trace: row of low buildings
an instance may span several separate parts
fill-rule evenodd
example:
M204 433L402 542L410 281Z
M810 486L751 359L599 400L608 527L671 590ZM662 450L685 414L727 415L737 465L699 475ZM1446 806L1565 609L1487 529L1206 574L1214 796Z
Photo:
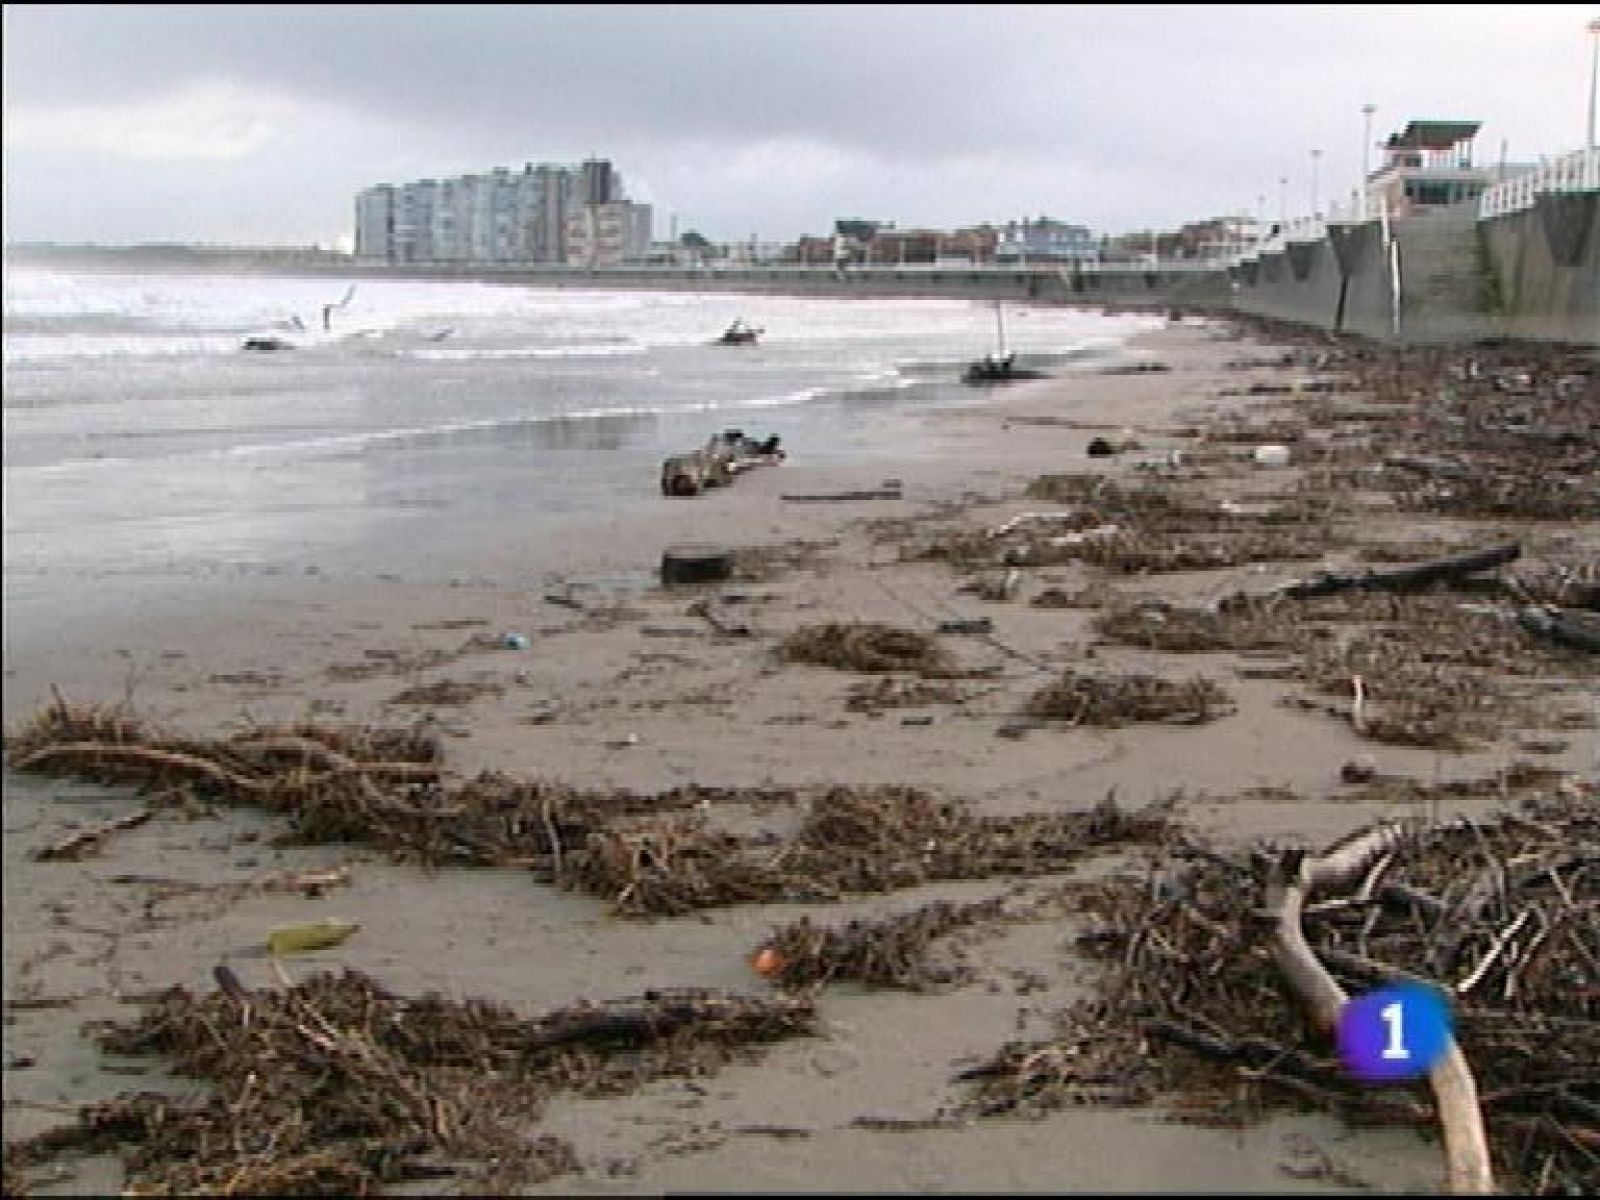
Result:
M521 172L499 167L490 173L374 186L359 193L356 200L355 258L371 263L520 263L595 266L645 260L652 240L651 206L629 202L620 175L607 160L588 160L576 166L528 163Z
M950 231L923 229L899 230L892 225L859 220L837 221L832 235L801 237L784 258L805 265L841 265L1025 264L1029 261L1067 263L1097 260L1103 246L1086 227L1042 217L1009 222L1003 226L983 225Z

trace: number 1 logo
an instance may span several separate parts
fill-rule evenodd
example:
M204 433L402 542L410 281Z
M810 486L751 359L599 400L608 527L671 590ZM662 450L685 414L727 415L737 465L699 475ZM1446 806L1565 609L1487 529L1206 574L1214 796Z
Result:
M1423 985L1403 984L1379 989L1348 1000L1341 1013L1338 1029L1339 1054L1346 1069L1359 1079L1378 1084L1415 1078L1427 1074L1449 1046L1452 1030L1448 1002L1439 990Z
M1380 1016L1388 1028L1389 1038L1382 1052L1383 1060L1409 1060L1411 1056L1405 1045L1403 1035L1403 1022L1405 1007L1400 1001L1394 1001L1380 1009Z

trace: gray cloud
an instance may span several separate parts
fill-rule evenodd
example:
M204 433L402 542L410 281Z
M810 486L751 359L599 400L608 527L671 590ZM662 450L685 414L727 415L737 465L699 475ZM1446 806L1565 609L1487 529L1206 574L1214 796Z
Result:
M1378 104L1375 138L1414 117L1482 119L1481 156L1494 156L1505 139L1513 159L1560 153L1582 144L1590 58L1584 6L524 6L82 6L5 5L6 237L310 240L348 231L353 191L371 183L602 154L663 209L717 237L792 237L850 214L945 226L1045 212L1112 232L1279 202L1279 178L1291 179L1291 208L1309 207L1313 148L1322 198L1354 185L1362 152L1361 103ZM207 127L219 139L233 126L253 128L261 145L233 160L129 163L111 132L92 142L83 131L120 106L143 115L137 131L157 150L166 145L150 106L190 85L230 89L237 109Z

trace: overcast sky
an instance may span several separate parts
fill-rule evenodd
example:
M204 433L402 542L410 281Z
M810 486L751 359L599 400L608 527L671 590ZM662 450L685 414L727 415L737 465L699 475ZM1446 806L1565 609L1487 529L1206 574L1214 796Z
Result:
M1232 212L1291 217L1350 192L1361 172L1367 103L1374 143L1412 119L1480 120L1479 162L1561 155L1585 144L1598 5L1071 6L47 5L4 4L4 240L330 243L353 234L354 195L366 186L603 156L619 169L632 199L654 205L657 238L694 228L714 240L791 240L848 216L943 228L1045 215L1113 234Z

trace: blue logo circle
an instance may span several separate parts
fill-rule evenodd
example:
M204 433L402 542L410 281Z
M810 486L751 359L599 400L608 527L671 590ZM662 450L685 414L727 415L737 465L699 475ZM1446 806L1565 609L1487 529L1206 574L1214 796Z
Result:
M1381 1083L1414 1079L1427 1074L1448 1048L1452 1034L1452 1022L1447 998L1435 987L1407 983L1381 988L1350 999L1341 1011L1337 1032L1340 1057L1347 1071L1364 1082Z

